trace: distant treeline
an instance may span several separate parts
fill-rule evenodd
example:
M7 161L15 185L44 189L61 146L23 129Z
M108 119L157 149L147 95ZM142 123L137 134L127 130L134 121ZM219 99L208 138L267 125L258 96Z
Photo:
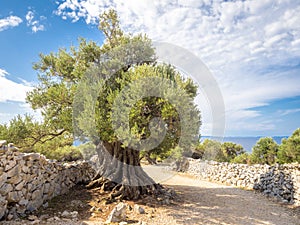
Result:
M222 143L218 141L211 139L206 139L201 142L195 147L193 157L197 158L201 158L207 160L212 160L220 162L231 162L235 163L256 164L267 164L271 165L275 163L291 163L296 162L300 163L300 127L289 137L282 139L281 144L277 144L277 142L271 137L263 137L259 139L253 147L251 153L247 153L244 149L242 145L231 142L226 142Z
M222 143L226 142L230 142L242 145L245 151L246 152L251 153L252 149L258 140L263 137L267 137L266 136L227 136L223 137L205 136L201 136L201 137L200 141L202 142L206 139L216 140L221 142ZM268 136L268 137L272 137L277 144L280 144L283 138L287 138L290 136Z

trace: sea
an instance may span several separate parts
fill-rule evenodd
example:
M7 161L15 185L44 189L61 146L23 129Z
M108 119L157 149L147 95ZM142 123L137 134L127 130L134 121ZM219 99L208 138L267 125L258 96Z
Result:
M252 148L260 138L262 138L261 136L251 137L218 137L206 136L202 136L200 139L201 143L202 142L206 139L216 140L222 143L227 142L231 142L242 145L245 151L249 153L253 152L252 151ZM288 136L275 136L271 137L276 141L277 144L281 144L281 140L284 138L288 138ZM78 146L82 143L78 140L74 142L74 146Z
M205 140L206 139L216 140L222 142L222 143L227 142L231 142L242 145L245 151L249 153L251 153L253 147L260 138L262 138L261 136L251 137L218 137L206 136L202 136L200 140L201 142ZM274 142L275 140L277 144L281 144L281 140L284 138L288 138L288 136L273 136Z

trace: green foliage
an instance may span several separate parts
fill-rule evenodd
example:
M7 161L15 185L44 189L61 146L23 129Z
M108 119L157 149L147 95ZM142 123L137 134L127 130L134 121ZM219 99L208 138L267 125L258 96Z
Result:
M244 153L244 149L241 145L229 142L220 143L220 142L214 140L206 139L202 142L204 143L199 143L194 149L195 154L199 157L205 160L211 160L221 162L229 162L235 158L237 156Z
M73 141L72 135L70 135L66 133L63 134L55 137L54 137L44 142L39 142L34 145L32 149L25 151L28 152L36 152L44 155L46 158L60 160L58 161L63 161L65 160L70 161L80 159L82 158L81 154L79 149L73 146L72 147Z
M199 158L201 158L202 159L204 155L205 151L203 144L202 144L199 142L198 144L194 146L192 150L194 157Z
M242 146L238 144L230 142L226 142L222 143L221 149L223 153L226 160L226 161L230 161L232 160L239 155L244 154L242 153L246 153L245 152Z
M220 162L226 161L224 153L223 153L221 148L222 144L219 142L214 140L206 139L203 142L196 147L200 153L201 154L203 153L202 159L207 160L211 160L215 161Z
M242 146L234 143L226 142L222 144L218 143L218 142L207 139L202 143L200 143L193 149L197 156L203 159L207 159L217 161L222 161L234 163L249 164L267 164L271 165L275 163L294 163L292 162L300 163L300 128L297 128L290 137L286 139L282 139L281 145L279 145L270 137L266 137L259 139L253 148L251 154L245 152Z
M278 150L278 146L276 142L270 137L263 137L265 138L260 138L253 148L252 150L252 154L250 156L250 160L252 164L256 164L254 163L261 164L267 164L271 165L275 163L276 161L276 157Z
M184 151L183 150L183 149L178 146L174 147L176 148L171 149L170 154L170 158L172 159L179 160L182 156Z
M48 55L40 54L40 61L33 66L39 73L39 84L27 95L27 100L34 109L41 109L45 122L53 132L59 132L73 133L75 128L76 134L84 140L88 140L94 143L99 141L114 142L119 140L112 125L113 120L112 115L113 105L123 88L143 78L155 77L168 79L173 82L173 89L163 89L167 96L175 98L179 101L183 94L171 93L176 87L184 92L192 101L185 103L185 109L189 109L189 116L200 118L199 113L192 100L196 96L197 87L191 79L185 79L170 65L157 65L155 52L150 39L143 35L126 35L120 28L118 17L114 10L110 10L100 16L99 28L106 37L104 44L100 47L93 41L88 42L81 38L78 47L71 46L69 50L61 49L56 53L52 53ZM162 158L168 157L171 153L173 148L178 144L179 137L183 135L181 131L181 122L176 107L166 99L154 97L148 97L136 102L128 113L130 129L130 134L137 139L146 139L154 133L148 127L155 118L161 117L167 128L166 137L161 144L152 150L151 154L158 155ZM148 87L150 83L144 82L137 88L133 89L137 95ZM124 124L120 124L117 129L120 133L124 133L127 128ZM123 93L127 99L121 99L127 104L131 96L127 93ZM189 126L199 128L200 121ZM126 138L123 142L123 147L129 144ZM96 102L92 100L96 95ZM77 115L74 120L73 114Z
M36 133L39 129L40 125L39 123L34 121L32 117L28 115L24 115L23 117L20 115L18 115L12 119L8 124L0 125L0 139L7 140L8 143L12 143L19 148L23 149L26 148L31 148L33 143L34 143L34 133Z
M100 49L95 42L88 42L82 38L77 49L73 45L68 52L62 48L56 53L51 53L48 55L40 54L40 61L34 65L34 69L38 71L39 75L39 84L30 92L28 94L26 99L33 109L40 109L42 113L45 123L52 128L53 131L59 131L64 130L70 133L73 133L72 124L72 109L73 97L76 90L76 84L83 75L90 64L100 57Z
M298 129L294 131L292 135L287 139L283 139L281 144L279 148L278 154L278 162L281 163L291 163L296 162L300 163L300 128L298 128Z
M6 124L0 124L0 140L8 140L8 128Z
M42 150L38 149L37 150L36 152L40 153L46 156L46 158L50 159L54 159L60 161L74 161L78 160L83 159L83 157L80 151L77 147L73 146L62 146L64 147L55 148L57 149L42 148Z
M250 164L250 156L249 154L245 152L246 153L241 153L243 154L238 155L230 161L231 163L246 164Z
M51 159L63 160L64 159L69 160L82 158L80 153L78 149L71 147L73 140L73 136L66 132L59 132L57 133L50 130L50 127L45 124L34 121L33 117L28 115L20 116L22 115L18 115L11 120L7 125L0 125L0 139L7 140L8 143L14 143L15 146L19 148L20 151L25 152L35 152L40 153Z
M120 25L116 11L112 10L109 10L100 15L100 19L99 30L101 30L104 34L106 38L106 44L108 48L112 48L117 46L124 35L123 31L121 30Z

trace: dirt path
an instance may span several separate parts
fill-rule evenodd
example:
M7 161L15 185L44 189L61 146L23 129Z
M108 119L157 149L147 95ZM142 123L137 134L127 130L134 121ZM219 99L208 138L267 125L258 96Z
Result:
M145 199L135 202L127 201L127 204L133 207L134 203L144 207L146 214L139 214L132 211L128 210L127 218L127 224L155 224L159 225L190 224L203 224L208 225L220 224L224 225L231 224L237 225L241 224L250 225L255 224L260 225L264 224L287 225L300 225L300 207L296 208L278 203L258 193L251 191L247 191L210 182L198 180L190 176L182 174L175 174L156 167L149 167L145 169L155 180L176 191L180 198L168 205L162 205L150 199ZM37 219L33 221L24 220L18 221L0 222L0 224L11 225L35 224L56 225L94 225L104 224L109 213L117 203L106 205L102 199L106 196L100 193L97 189L91 190L87 190L82 186L77 186L65 195L57 197L50 202L47 208L36 213ZM70 212L77 211L79 215L75 218L63 218L62 212L66 210Z
M180 192L180 194L183 198L184 202L180 207L167 207L166 214L175 218L177 224L244 224L246 225L255 224L298 225L300 224L300 208L293 208L276 202L263 196L259 193L239 189L205 181L201 181L186 175L176 175L163 183L169 186Z

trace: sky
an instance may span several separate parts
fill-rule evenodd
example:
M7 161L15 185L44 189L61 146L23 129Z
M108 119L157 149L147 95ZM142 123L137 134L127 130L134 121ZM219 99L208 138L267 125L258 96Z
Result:
M141 33L146 33L152 40L170 43L182 47L198 57L209 69L217 82L223 96L225 107L225 119L226 123L224 136L290 136L300 125L300 2L293 0L245 0L241 1L201 0L141 0L137 1L105 0L8 0L1 0L0 5L0 123L6 123L18 114L31 113L38 117L38 113L31 110L29 105L25 103L26 92L31 91L38 81L37 72L31 68L34 62L38 62L40 53L47 54L55 52L60 48L68 48L72 45L77 45L79 36L95 41L100 45L103 41L103 36L97 28L99 14L109 8L114 8L118 13L122 27L126 32L134 34ZM202 113L202 120L201 135L210 135L213 123L209 107L209 103L199 96L197 102Z

